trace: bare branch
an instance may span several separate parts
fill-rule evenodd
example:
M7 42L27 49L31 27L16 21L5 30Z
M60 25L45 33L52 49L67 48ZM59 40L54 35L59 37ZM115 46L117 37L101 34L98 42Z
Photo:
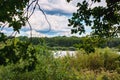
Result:
M8 23L6 23L2 25L1 28L0 32L1 32Z
M34 8L33 6L33 8L32 12L28 17L27 15L28 19L33 15L33 14L35 10L37 3L36 1ZM28 10L28 9L27 8L27 10Z
M50 32L51 28L51 25L48 19L47 18L46 14L44 12L41 8L38 2L37 3L37 7L38 5L39 9L43 14L49 26L49 29L43 33L45 33Z
M94 2L92 0L92 2L89 6L90 9L91 7Z
M25 15L26 13L28 18L28 12L31 5L37 1L35 0L34 0L30 3L29 1L26 8L24 11L23 17Z
M7 37L9 38L13 36L16 31L14 31Z
M27 22L30 28L30 35L32 38L32 27L29 21L27 19Z

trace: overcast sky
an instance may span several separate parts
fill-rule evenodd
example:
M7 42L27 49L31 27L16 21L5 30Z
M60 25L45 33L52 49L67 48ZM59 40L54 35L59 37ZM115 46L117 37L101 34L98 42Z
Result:
M68 25L68 19L71 18L73 12L76 12L77 9L76 4L77 2L81 2L83 0L73 0L72 2L68 3L67 4L66 0L39 0L39 3L41 7L45 13L49 22L50 22L51 26L51 29L49 26L46 21L44 16L38 8L37 7L34 13L29 20L32 26L32 36L37 37L46 37L61 36L70 36L77 35L78 37L78 34L71 34L71 31L70 27L66 26ZM30 36L30 30L28 25L27 25L20 30L20 34L17 34L17 36ZM7 28L2 31L8 34L11 34L12 33L12 29ZM89 34L90 30L90 28L88 27L86 27L86 34L82 34L82 36L88 34ZM103 5L104 7L105 3L103 2L99 4L100 5ZM97 6L98 4L93 4L92 7ZM49 28L50 30L48 33Z

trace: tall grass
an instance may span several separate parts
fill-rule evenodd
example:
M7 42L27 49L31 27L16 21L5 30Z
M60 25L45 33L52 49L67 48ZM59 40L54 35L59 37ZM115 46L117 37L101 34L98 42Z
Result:
M33 71L27 72L29 71L24 72L14 71L14 68L17 66L19 66L19 64L11 64L7 66L0 66L0 80L120 80L120 55L115 52L115 51L108 48L102 49L96 49L94 53L86 54L84 50L81 50L77 52L75 56L71 56L69 55L62 57L54 58L52 54L53 53L49 51L45 48L38 47L36 48L38 52L36 53L37 55L38 62L35 69Z

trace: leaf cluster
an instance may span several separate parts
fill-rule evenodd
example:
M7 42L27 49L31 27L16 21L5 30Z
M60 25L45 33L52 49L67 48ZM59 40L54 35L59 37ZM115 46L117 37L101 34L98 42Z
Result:
M2 65L6 66L10 64L21 64L21 66L15 68L17 69L14 70L25 71L30 71L34 69L37 62L36 53L36 51L32 45L28 42L19 41L19 39L9 39L4 42L6 43L2 42L0 44L3 46L0 46L0 65Z
M68 20L69 22L68 26L73 26L72 33L76 33L79 32L80 34L85 33L85 26L90 26L92 30L92 34L95 35L99 35L101 37L106 37L117 36L120 31L120 1L118 0L106 0L106 4L107 4L104 8L104 6L91 7L92 3L90 6L89 2L86 1L88 0L85 0L81 3L77 3L77 6L78 8L76 13L73 13L73 14L72 18ZM97 1L98 3L102 1L100 0L91 0L93 3L94 5Z
M14 31L18 31L18 33L20 28L21 30L21 27L25 25L25 20L27 19L24 15L23 17L24 11L24 9L29 1L30 0L0 0L0 22L4 23L8 23L9 28L10 27L13 27Z

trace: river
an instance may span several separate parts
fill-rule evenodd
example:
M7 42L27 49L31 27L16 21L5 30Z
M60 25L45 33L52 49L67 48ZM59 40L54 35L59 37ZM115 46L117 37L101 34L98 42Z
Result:
M66 56L68 53L70 56L74 56L76 51L53 51L54 55L55 58L60 57Z
M76 52L77 51L53 51L55 59L56 58L66 56L68 53L70 56L74 56ZM120 54L120 52L117 53Z

